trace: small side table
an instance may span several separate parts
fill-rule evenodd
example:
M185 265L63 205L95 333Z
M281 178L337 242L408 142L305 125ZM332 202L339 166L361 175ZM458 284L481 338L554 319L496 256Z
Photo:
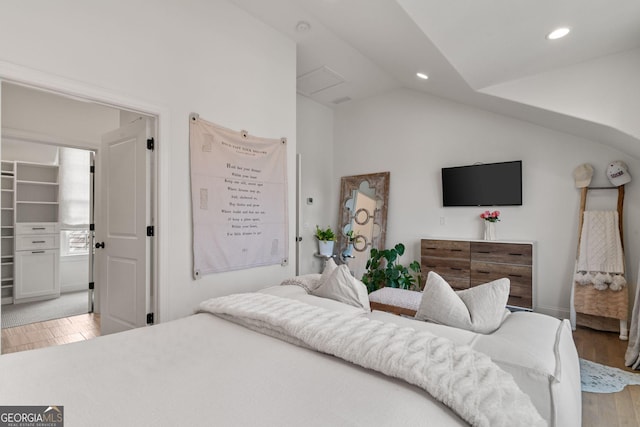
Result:
M327 256L329 255L323 255L319 253L314 253L314 257L320 258L323 259L323 265L322 269L324 270L326 263L329 259L337 257L334 255Z

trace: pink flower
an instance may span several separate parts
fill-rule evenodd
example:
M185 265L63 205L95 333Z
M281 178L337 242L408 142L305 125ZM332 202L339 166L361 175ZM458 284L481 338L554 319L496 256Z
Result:
M500 213L501 212L497 210L492 212L488 211L486 211L480 214L480 218L490 222L493 222L500 221L499 217Z

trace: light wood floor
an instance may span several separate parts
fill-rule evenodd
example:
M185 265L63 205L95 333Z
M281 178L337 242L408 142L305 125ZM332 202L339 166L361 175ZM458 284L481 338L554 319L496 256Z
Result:
M605 427L640 426L640 385L632 385L617 393L601 394L582 392L583 418L583 427ZM574 339L580 357L595 362L632 372L632 370L624 366L624 355L629 341L620 341L617 333L607 333L579 327L574 333Z
M91 313L81 315L35 323L11 328L6 328L2 329L2 354L34 349L80 341L86 340L100 335L100 315Z
M2 353L9 353L85 340L98 336L100 332L100 317L96 313L77 316L26 325L2 330ZM621 392L608 394L582 393L583 413L583 427L607 427L640 426L640 385L628 386ZM580 357L596 362L630 371L624 364L624 354L626 350L627 342L618 340L618 334L596 331L586 328L578 328L573 335Z

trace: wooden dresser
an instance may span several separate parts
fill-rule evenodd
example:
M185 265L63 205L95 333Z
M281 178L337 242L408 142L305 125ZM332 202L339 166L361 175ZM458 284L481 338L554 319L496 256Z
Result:
M421 267L424 278L430 270L439 273L455 290L462 290L505 277L510 279L511 284L508 305L533 310L533 243L520 243L489 241L477 241L421 239Z

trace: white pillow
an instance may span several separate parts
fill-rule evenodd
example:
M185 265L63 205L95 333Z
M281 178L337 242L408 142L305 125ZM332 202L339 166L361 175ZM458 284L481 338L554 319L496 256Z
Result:
M337 268L337 265L333 259L334 258L330 258L326 260L323 271L320 278L319 284L316 288L320 286L325 282L326 282L331 275L333 271Z
M370 307L366 286L360 281L353 277L349 270L347 265L343 264L334 268L327 280L322 282L320 286L311 293L314 295L335 300L353 306L362 308L369 313Z
M485 334L495 331L501 324L505 317L505 311L510 289L510 281L506 278L500 279L462 291L454 291L448 283L439 275L432 271L428 275L420 306L415 316L417 320L424 320Z

